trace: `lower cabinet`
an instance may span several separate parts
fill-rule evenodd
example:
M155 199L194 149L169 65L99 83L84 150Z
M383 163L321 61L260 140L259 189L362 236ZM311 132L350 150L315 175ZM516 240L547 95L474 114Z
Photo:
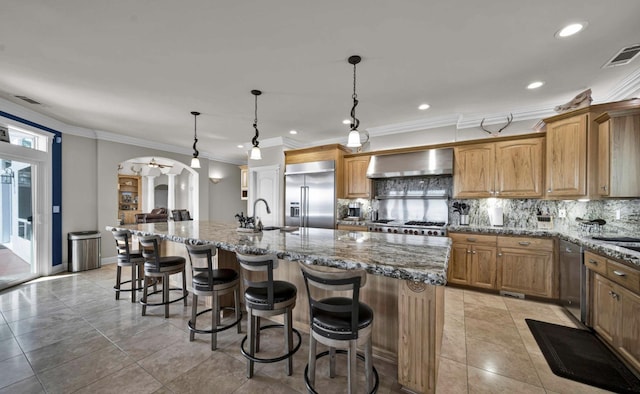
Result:
M513 237L482 235L459 233L450 233L449 236L452 240L452 249L448 270L448 282L481 288L502 290L549 298L557 297L556 290L556 271L554 261L554 241L550 239L522 237Z
M640 296L629 290L594 272L592 292L593 301L592 308L592 324L595 331L627 360L636 370L640 372Z
M452 251L448 269L448 281L452 283L460 284L489 289L496 289L497 283L496 238L496 236L479 235L471 234L448 234L453 241L452 246Z
M554 297L555 272L554 267L554 241L549 239L518 237L498 237L498 265L500 269L500 289L530 295L549 298Z

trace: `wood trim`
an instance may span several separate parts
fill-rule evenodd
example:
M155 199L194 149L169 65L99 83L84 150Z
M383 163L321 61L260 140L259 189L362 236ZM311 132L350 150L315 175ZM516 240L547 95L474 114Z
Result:
M613 110L623 110L632 109L640 107L640 99L632 99L614 102L598 104L567 112L543 119L543 122L546 124L569 118L577 115L589 113L594 113L599 115L602 112Z

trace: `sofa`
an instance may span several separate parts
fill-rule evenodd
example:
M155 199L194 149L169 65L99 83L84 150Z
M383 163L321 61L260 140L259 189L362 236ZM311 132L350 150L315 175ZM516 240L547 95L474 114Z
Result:
M140 213L135 215L136 223L150 223L163 222L167 222L168 218L168 213L166 208L153 208L150 213Z
M188 210L184 209L178 209L176 210L172 210L172 216L174 221L182 221L193 220L193 218L191 218L190 213Z

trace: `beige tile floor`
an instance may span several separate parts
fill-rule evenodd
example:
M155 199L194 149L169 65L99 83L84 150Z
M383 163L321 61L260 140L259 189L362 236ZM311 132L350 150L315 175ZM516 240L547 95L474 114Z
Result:
M283 363L257 365L254 379L245 378L246 362L238 350L242 336L232 329L219 335L217 351L211 352L207 335L196 336L196 341L189 343L187 325L190 308L180 303L171 304L169 319L163 318L160 308L149 308L147 317L140 316L140 304L131 304L126 294L115 302L112 288L115 276L115 265L107 265L97 270L46 278L0 292L0 393L122 393L305 393L303 375L308 349L308 335L303 335L302 345L294 360L294 375L286 376ZM446 288L446 317L437 393L591 393L604 391L555 376L548 367L524 321L526 317L571 326L572 322L558 306L502 297L466 290ZM345 367L338 367L339 376L332 380L325 376L326 364L320 359L316 387L322 393L346 392ZM400 393L395 365L375 360L380 376L379 393ZM281 333L269 329L262 341L262 352L274 354L282 347Z

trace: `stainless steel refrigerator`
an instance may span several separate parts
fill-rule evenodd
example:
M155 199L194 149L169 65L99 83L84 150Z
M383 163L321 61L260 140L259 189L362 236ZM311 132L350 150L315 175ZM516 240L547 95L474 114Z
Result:
M286 165L285 171L285 225L292 226L323 228L335 228L336 218L336 211L335 204L336 200L335 177L335 161L319 161L315 162Z

